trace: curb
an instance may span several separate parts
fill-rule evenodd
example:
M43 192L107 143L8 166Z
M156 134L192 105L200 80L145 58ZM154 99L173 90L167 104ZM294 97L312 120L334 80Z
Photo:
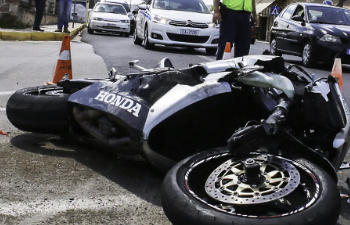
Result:
M24 41L28 40L37 41L62 41L63 37L68 34L64 33L54 32L27 32L7 31L0 31L0 40L15 41ZM73 39L80 31L86 27L86 24L83 24L71 31L69 35L70 35L71 39Z

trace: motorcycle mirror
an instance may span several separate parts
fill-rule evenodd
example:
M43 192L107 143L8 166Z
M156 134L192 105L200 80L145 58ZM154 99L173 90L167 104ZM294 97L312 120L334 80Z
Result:
M140 60L133 60L128 62L129 66L129 68L133 68L139 61Z
M170 59L166 57L162 59L160 59L162 60L158 63L157 68L174 68L174 67Z

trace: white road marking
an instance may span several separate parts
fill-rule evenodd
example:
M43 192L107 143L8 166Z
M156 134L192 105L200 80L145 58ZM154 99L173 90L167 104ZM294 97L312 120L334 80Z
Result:
M7 91L3 92L0 92L0 95L10 95L14 93L16 91Z
M123 194L118 196L108 196L91 198L68 200L37 200L29 202L18 202L0 203L0 214L5 215L18 216L22 216L32 214L50 214L52 215L69 210L95 210L97 211L110 208L121 208L140 205L142 204L142 200L137 199L131 195L127 195ZM134 199L131 202L130 199Z

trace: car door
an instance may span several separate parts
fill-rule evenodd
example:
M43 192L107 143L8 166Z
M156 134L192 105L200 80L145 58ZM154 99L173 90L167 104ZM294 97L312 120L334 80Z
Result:
M288 23L289 20L294 12L297 5L296 4L292 4L285 9L278 18L276 18L273 24L272 31L271 29L272 34L276 40L276 48L279 50L285 51L286 49L287 44L288 44L286 39L288 31L287 27Z
M138 14L136 20L136 26L137 36L143 39L145 24L148 18L150 18L150 14L149 10L151 1L147 1L146 4L143 4L139 5L139 9Z
M289 21L287 22L285 43L286 43L285 47L288 52L296 54L301 54L303 46L303 35L305 31L305 20L306 18L305 13L305 9L302 5L298 5Z

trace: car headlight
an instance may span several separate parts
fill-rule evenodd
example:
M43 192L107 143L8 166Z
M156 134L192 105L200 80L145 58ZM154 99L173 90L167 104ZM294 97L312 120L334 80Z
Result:
M219 28L219 24L213 23L207 23L209 29L210 28Z
M328 34L326 34L322 36L320 40L321 41L328 42L337 43L341 43L341 41L339 37Z
M99 17L92 17L92 20L104 21L104 19Z
M119 22L124 23L129 23L129 20L122 20Z
M169 20L163 17L157 16L159 15L155 15L153 16L152 17L152 22L163 24L167 24L168 21Z

